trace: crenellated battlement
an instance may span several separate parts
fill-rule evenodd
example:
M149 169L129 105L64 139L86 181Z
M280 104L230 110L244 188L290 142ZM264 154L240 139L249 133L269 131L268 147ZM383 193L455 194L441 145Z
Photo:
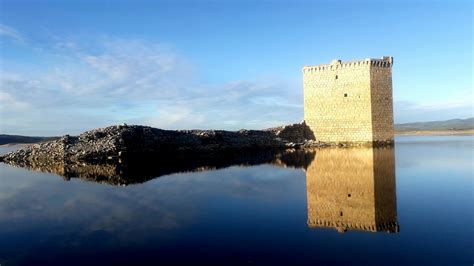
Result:
M313 66L303 66L303 73L313 72L328 71L334 71L339 69L348 68L372 67L392 68L393 63L393 57L385 56L380 59L374 59L370 58L363 60L352 61L348 61L344 62L338 59L333 60L330 64L325 64Z
M310 228L334 228L340 232L344 232L350 230L358 230L374 232L386 231L387 232L395 233L399 232L399 225L397 221L383 222L376 222L367 224L354 222L348 222L318 219L314 220L309 217L307 223Z

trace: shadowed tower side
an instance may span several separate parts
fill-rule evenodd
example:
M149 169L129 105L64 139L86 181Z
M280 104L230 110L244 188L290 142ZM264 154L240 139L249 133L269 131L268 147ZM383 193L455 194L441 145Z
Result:
M325 149L317 151L315 158L307 169L306 173L308 216L308 226L312 228L334 228L341 233L350 230L359 230L375 232L379 231L398 232L396 204L394 149L355 148L357 149Z

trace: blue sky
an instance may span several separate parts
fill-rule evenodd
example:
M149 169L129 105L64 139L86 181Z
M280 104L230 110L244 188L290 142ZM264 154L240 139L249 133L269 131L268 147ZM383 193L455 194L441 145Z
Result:
M472 61L473 7L469 1L259 1L47 1L0 1L0 133L44 135L76 134L85 130L119 123L142 124L169 129L202 128L236 129L245 128L263 128L301 121L303 117L302 66L327 63L336 58L346 60L394 56L393 79L396 123L473 117Z

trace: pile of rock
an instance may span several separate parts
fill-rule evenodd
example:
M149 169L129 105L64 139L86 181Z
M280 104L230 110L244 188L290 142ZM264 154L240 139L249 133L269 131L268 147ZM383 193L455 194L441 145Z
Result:
M70 162L82 162L93 163L116 162L122 159L139 155L143 155L171 153L208 153L224 151L237 151L255 149L281 149L299 147L320 147L325 145L314 140L308 133L306 125L303 123L265 130L246 130L234 131L212 130L164 130L145 126L131 125L120 125L97 129L85 132L77 137L65 136L59 139L32 145L1 157L0 160L9 163L24 164L33 163L37 165L46 164L55 164L60 161Z
M303 122L272 128L264 130L270 132L278 138L282 140L287 141L290 146L305 147L321 147L326 145L316 140L313 132L310 129L303 120Z

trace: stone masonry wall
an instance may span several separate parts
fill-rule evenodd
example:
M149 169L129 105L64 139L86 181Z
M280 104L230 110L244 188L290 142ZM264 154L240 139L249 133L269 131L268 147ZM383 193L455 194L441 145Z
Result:
M331 64L316 66L303 67L304 85L304 120L313 132L317 140L325 142L362 142L385 141L393 140L393 117L391 72L392 58L386 57L382 59L369 59L361 61L343 62L335 59Z
M372 127L373 141L391 141L394 137L393 105L392 88L392 71L391 67L377 66L373 66L370 73L371 77L371 93Z

